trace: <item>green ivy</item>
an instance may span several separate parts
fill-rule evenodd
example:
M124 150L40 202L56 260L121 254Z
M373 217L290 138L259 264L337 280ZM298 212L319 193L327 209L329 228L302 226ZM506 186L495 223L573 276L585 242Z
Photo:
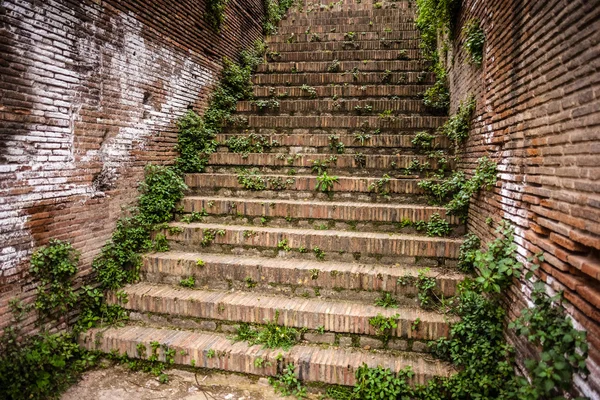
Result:
M478 250L481 244L480 239L476 235L472 233L468 233L460 247L459 255L458 268L461 271L467 273L473 271L476 251Z
M72 280L77 272L77 265L79 258L79 253L74 249L70 243L53 239L48 245L40 248L35 251L31 258L31 264L30 273L38 281L37 295L35 307L43 316L50 317L54 315L65 315L77 304L78 296L74 289Z
M465 141L468 137L471 124L472 113L475 111L476 103L475 99L472 95L470 98L460 104L456 114L449 118L447 122L440 128L441 132L449 138L453 142L456 148Z
M295 0L264 0L265 14L265 19L263 25L263 30L266 35L274 35L277 31L277 27L278 23L282 20L285 15L290 7L294 4Z
M447 112L450 105L450 95L448 87L448 83L447 72L443 65L438 59L435 63L433 68L436 78L436 80L433 86L425 91L423 98L425 106L430 107L436 110Z
M417 14L416 23L421 35L421 45L427 56L431 56L435 54L438 46L437 41L438 37L451 35L456 14L460 6L460 0L417 0Z
M206 11L204 16L206 20L211 26L215 32L220 32L223 23L225 19L225 11L227 4L230 0L207 0Z
M463 28L463 34L465 37L464 47L469 57L469 62L477 66L481 66L483 59L483 51L485 39L485 35L481 27L478 19L471 19Z

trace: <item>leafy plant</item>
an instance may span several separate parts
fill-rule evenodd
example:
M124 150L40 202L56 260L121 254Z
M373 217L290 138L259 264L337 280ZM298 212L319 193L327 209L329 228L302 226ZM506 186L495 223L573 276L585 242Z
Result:
M73 287L73 278L77 272L77 266L79 258L79 253L74 249L70 243L52 239L47 246L43 246L35 251L31 258L31 263L30 274L38 281L37 296L35 303L35 308L41 312L44 316L49 317L53 315L65 315L76 305L79 297Z
M433 146L433 141L435 136L425 131L422 131L417 133L411 142L416 149L421 150L430 150Z
M380 298L375 301L375 306L380 306L386 308L396 308L398 307L398 303L397 301L390 292L382 292Z
M378 314L377 316L369 319L369 324L375 328L377 335L383 336L385 341L387 341L391 335L392 329L396 329L398 326L398 320L401 315L398 314L388 317Z
M256 168L250 170L244 169L240 169L238 173L237 179L239 184L246 189L256 191L267 190L267 181L259 172Z
M434 213L430 218L427 224L426 228L426 232L428 236L438 236L442 237L448 235L451 231L450 224L443 218L438 213Z
M296 377L294 373L295 367L291 362L285 368L282 374L275 378L269 376L269 382L274 388L276 392L284 396L294 396L298 399L303 399L307 397L306 388L302 384Z
M439 60L434 65L433 70L436 76L436 80L433 86L425 91L423 98L425 106L442 111L447 111L450 104L450 97L447 80L447 71Z
M183 287L192 288L194 288L196 283L195 278L194 276L188 276L190 277L180 280L179 285Z
M426 276L431 271L427 268L418 271L418 275L415 286L417 287L418 291L418 297L421 307L428 308L433 306L435 302L437 297L435 294L434 290L436 286L436 282L435 278Z
M324 171L316 178L317 180L316 190L323 192L329 192L333 190L334 184L339 182L339 178L336 176L331 176L327 174L328 173Z
M459 270L463 272L472 272L474 267L474 263L476 252L479 248L481 244L480 239L476 235L472 233L468 233L460 247L458 265Z
M290 7L293 5L295 0L263 0L266 13L265 14L265 18L263 26L263 30L266 35L272 35L276 33L278 24L285 15Z
M410 397L401 397L401 395L405 395L412 392L411 388L407 381L415 375L409 367L396 373L379 366L375 368L369 368L365 363L356 370L356 384L354 388L353 395L353 399L376 400L387 399L391 400L400 399L407 399Z
M272 321L266 320L264 325L258 326L255 327L245 323L240 325L236 332L235 341L247 341L250 345L261 344L266 348L281 348L286 350L293 346L298 341L299 332L297 329L289 327L278 325L277 321L279 317L279 311L276 311L275 315Z
M485 39L485 35L480 25L480 21L475 18L469 21L463 28L463 35L465 36L464 47L469 57L469 62L477 66L481 66L483 58L483 51Z
M383 177L370 184L368 188L369 192L371 192L385 196L389 196L390 192L390 184L391 178L388 174L384 174Z
M309 94L310 98L315 98L317 97L317 93L315 88L314 87L304 84L301 86L301 90Z
M207 21L216 32L219 32L223 23L225 19L225 9L227 4L229 0L208 0L206 6L205 18Z
M312 250L315 255L317 259L321 261L325 259L325 252L318 247L314 247Z
M328 65L327 71L331 73L338 72L341 70L341 65L339 60L335 59L336 60L333 60L329 66Z
M464 142L468 137L472 115L475 109L476 104L474 96L470 98L460 104L457 113L448 119L448 120L441 128L441 132L454 142L455 146L457 146Z

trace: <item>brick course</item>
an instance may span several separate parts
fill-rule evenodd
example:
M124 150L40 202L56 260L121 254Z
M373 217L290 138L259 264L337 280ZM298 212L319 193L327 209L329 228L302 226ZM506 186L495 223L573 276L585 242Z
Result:
M472 202L468 227L485 240L493 238L493 229L484 223L490 215L496 222L506 218L516 226L516 240L522 258L540 251L546 253L540 276L548 283L548 292L564 290L567 301L565 307L577 327L587 330L591 348L588 364L591 374L587 381L576 378L577 389L591 398L600 397L600 334L600 274L600 187L598 183L600 159L598 125L600 121L600 77L598 73L600 45L600 1L575 2L560 0L536 2L468 0L464 1L450 57L455 57L449 74L453 109L470 93L476 94L478 106L461 168L472 173L478 157L488 154L498 161L501 179L492 193L482 194ZM461 27L473 17L479 18L486 35L483 67L479 69L466 63ZM524 282L519 282L510 294L511 316L526 306L530 290ZM519 352L520 360L534 353L521 339L511 337Z

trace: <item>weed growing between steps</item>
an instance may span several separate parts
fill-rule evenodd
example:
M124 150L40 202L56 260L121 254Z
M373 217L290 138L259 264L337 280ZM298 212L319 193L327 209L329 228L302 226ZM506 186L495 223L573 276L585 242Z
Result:
M265 324L257 327L244 323L240 325L236 332L234 339L236 341L246 341L250 345L261 344L266 348L280 348L287 350L297 343L301 331L294 328L278 325L277 321L279 317L279 311L276 311L275 315L272 321L265 321Z

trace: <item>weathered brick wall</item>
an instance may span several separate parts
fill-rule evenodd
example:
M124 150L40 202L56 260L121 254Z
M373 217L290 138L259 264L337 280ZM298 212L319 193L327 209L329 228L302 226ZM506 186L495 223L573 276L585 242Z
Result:
M174 120L188 108L201 109L219 73L223 56L235 57L239 50L249 46L262 35L263 0L231 0L227 7L225 24L221 34L214 33L204 19L205 1L73 0L1 0L0 5L0 329L9 321L8 299L19 297L29 301L35 291L27 273L29 256L35 247L44 244L51 238L70 240L82 254L82 275L89 273L91 261L110 236L122 207L131 203L137 196L137 187L145 163L171 163L176 155L173 149L176 139Z
M472 172L478 157L491 155L499 163L500 179L493 192L481 195L471 204L469 228L485 240L492 239L494 229L485 222L491 216L495 224L505 218L516 226L516 239L521 257L542 251L546 254L541 268L541 278L548 283L548 292L564 291L566 300L565 307L578 328L587 330L590 347L588 366L591 373L587 380L576 377L576 385L580 391L593 398L600 396L600 134L600 20L600 0L572 1L568 0L524 1L511 0L495 1L469 0L463 2L453 47L454 63L450 73L453 109L472 92L478 98L476 117L461 167ZM479 18L486 35L484 63L482 69L466 64L461 27L473 17ZM526 306L530 289L524 282L514 287L509 300L511 318ZM510 337L517 347L520 360L534 353L521 338Z

